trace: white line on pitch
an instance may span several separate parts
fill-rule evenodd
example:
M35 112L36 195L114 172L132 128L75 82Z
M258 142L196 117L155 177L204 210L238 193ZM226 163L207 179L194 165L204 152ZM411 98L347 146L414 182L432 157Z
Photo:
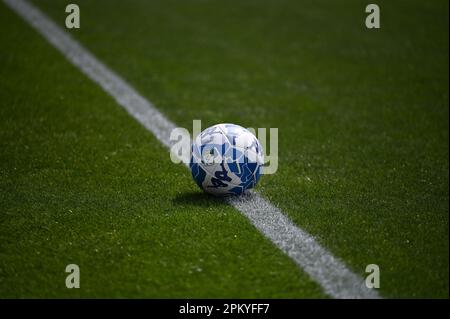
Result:
M276 207L254 191L245 196L227 199L227 201L247 217L255 227L291 258L313 279L320 284L326 293L335 298L380 298L377 291L366 288L363 278L357 275L347 268L344 263L334 256L317 242L314 237L298 227ZM123 107L139 122L156 136L159 141L167 147L171 147L170 133L176 126L161 113L146 99L142 96L119 76L108 68L60 28L38 9L24 0L3 0L7 5L31 25L72 63L79 68L82 72L99 85Z

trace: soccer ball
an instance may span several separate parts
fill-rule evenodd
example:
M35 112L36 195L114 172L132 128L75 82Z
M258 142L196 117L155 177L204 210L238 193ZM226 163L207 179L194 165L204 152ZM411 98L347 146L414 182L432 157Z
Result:
M198 135L192 145L192 153L189 166L194 180L205 192L220 196L233 195L239 195L254 187L260 178L263 164L263 150L257 138L248 130L238 125L232 124L217 124L206 129Z

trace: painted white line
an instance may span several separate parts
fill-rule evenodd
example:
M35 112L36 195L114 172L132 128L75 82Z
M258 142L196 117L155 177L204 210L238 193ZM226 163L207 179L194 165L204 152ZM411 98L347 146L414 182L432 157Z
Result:
M300 266L314 280L319 283L327 294L335 298L380 298L376 290L366 288L363 278L357 275L347 268L344 263L335 257L318 243L315 238L298 227L276 207L255 192L251 193L245 196L226 200L244 214L253 224L260 231ZM167 147L171 147L170 132L177 126L170 121L149 102L119 76L108 68L54 23L38 9L24 0L3 0L7 5L31 25L72 63L91 79L97 83L123 107L139 122L157 137L159 141Z
M253 192L247 196L229 198L230 203L239 210L267 237L277 246L297 263L313 279L320 284L326 293L335 298L345 299L350 298L381 298L375 290L367 288L364 281L360 277L349 270L340 260L335 257L318 243L313 236L298 227L278 209L256 192Z

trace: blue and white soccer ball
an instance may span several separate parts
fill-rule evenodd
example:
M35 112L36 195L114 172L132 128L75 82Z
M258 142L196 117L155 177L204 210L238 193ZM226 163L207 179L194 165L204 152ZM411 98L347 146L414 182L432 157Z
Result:
M233 124L217 124L206 129L199 134L192 145L192 154L189 166L193 177L195 181L205 192L217 195L238 195L255 186L260 178L263 164L263 150L257 138L248 130L240 126Z

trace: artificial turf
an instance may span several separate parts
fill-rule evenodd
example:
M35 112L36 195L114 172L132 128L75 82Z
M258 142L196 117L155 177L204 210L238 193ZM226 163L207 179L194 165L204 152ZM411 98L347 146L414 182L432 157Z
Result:
M94 1L77 1L81 9L81 29L67 31L147 97L174 122L189 129L193 119L202 119L204 127L223 121L251 127L277 127L279 131L279 171L274 175L263 177L257 189L361 276L367 264L377 263L381 270L381 294L386 297L448 297L448 1L377 1L381 9L381 30L369 30L364 27L364 1ZM185 168L171 163L167 151L104 93L71 65L18 17L1 4L1 26L7 31L1 36L0 97L1 104L0 195L0 296L276 297L324 297L319 287L261 235L235 210L197 191ZM82 290L64 289L65 264L79 262L82 273ZM44 1L33 1L63 27L66 1Z
M230 297L323 297L321 290L288 258L252 227L242 215L221 201L203 195L192 181L186 167L172 164L167 152L152 135L137 123L95 84L88 80L47 43L9 10L1 9L1 20L11 31L2 36L1 71L1 109L0 200L1 204L0 235L0 297L176 297L181 298ZM81 289L67 289L65 285L65 266L71 263L79 264L81 274Z

